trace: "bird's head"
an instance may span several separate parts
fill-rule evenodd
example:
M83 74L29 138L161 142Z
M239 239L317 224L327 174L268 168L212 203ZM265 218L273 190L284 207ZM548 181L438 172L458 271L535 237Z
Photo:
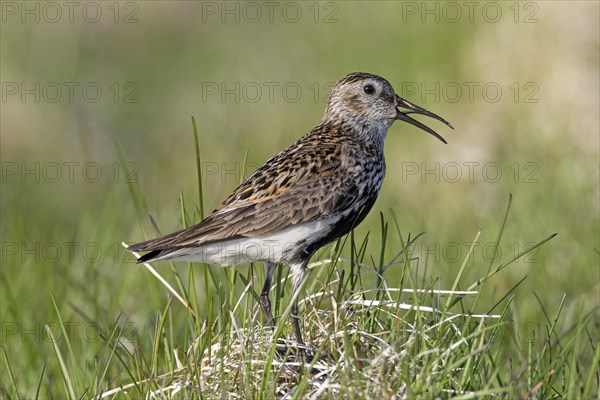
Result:
M395 120L402 120L420 128L431 134L443 142L447 143L441 136L431 129L408 115L412 113L424 115L439 120L452 128L449 122L437 115L411 103L397 95L388 81L376 75L366 73L356 72L344 76L337 81L330 95L323 122L333 123L337 122L356 127L363 132L380 132L384 138L387 130Z

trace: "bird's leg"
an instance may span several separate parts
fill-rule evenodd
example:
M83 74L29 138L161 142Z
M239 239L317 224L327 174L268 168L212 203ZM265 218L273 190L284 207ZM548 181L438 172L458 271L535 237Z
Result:
M298 353L301 359L305 361L308 361L304 343L300 327L300 320L298 308L298 291L303 281L304 273L308 262L300 264L292 264L290 267L293 285L292 298L296 297L293 302L290 315L298 347Z
M296 299L293 304L291 310L291 314L292 322L294 331L298 345L298 352L299 356L302 360L307 361L307 356L305 348L305 344L303 340L299 322L300 320L298 313L298 299Z
M276 265L276 264L271 262L265 261L266 273L266 277L263 288L261 294L259 298L259 304L263 312L267 319L267 326L275 326L275 321L271 309L271 303L269 297L270 287L271 289L272 278Z

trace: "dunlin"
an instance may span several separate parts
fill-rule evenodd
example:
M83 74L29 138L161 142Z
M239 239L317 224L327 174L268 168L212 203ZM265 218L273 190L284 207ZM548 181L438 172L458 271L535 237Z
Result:
M149 252L140 257L139 262L170 260L204 262L225 266L257 261L263 262L266 268L266 278L260 297L259 303L270 324L274 323L269 295L273 274L277 264L287 264L291 270L294 302L291 309L292 324L301 357L307 358L299 322L297 292L301 284L310 258L318 249L348 233L364 219L375 203L385 175L384 143L389 127L398 119L420 128L446 143L435 131L408 115L419 114L434 118L452 127L445 119L407 101L396 94L389 82L378 76L366 73L351 73L339 79L332 90L324 116L319 124L292 145L269 160L259 168L205 219L196 225L152 240L130 245L127 250Z

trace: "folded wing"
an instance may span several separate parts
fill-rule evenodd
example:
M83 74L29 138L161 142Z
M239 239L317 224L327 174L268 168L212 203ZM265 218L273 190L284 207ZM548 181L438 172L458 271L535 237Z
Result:
M243 237L254 237L279 231L295 225L327 218L333 214L352 207L360 191L356 177L363 174L362 165L357 164L355 152L359 150L346 144L336 143L319 143L318 146L300 141L293 146L282 152L268 161L234 191L226 200L205 219L195 226L154 239L129 246L130 251L151 251L140 259L140 262L152 259L162 252Z

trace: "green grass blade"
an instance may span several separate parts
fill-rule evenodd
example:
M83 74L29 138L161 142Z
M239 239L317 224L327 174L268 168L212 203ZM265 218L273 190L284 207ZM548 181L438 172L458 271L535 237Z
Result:
M583 399L591 398L592 394L592 388L594 385L594 380L596 384L596 397L600 399L600 390L598 390L599 385L598 382L598 373L600 366L600 343L596 342L596 348L590 370L588 374L582 396Z
M45 328L48 335L54 348L63 378L63 382L68 393L70 399L77 399L73 385L70 378L68 369L58 346L58 341L54 337L52 331L48 325L46 325Z
M500 265L493 270L488 272L485 276L479 279L469 286L466 290L472 290L477 287L484 283L487 279L496 274L511 264L525 255L531 252L542 245L555 237L558 233L554 233L535 243L530 247L520 252L516 255Z
M158 369L159 353L161 341L165 327L165 325L172 301L172 298L169 298L163 312L161 314L156 327L152 355L151 373L153 377L158 376Z
M7 373L8 373L10 383L11 383L12 388L11 388L13 393L10 397L18 400L20 398L18 392L18 387L10 364L8 360L8 356L6 352L6 350L4 346L0 346L0 348L2 351L3 359ZM39 389L39 384L38 386L38 391Z
M46 370L46 365L45 363L40 374L38 381L34 398L36 400L40 398L40 391L41 391L44 374ZM13 398L18 399L18 395Z
M478 231L475 238L471 244L467 255L464 259L460 267L452 286L451 291L456 291L466 268L467 263L470 259L473 252L476 244L478 243L481 232L482 231ZM460 301L460 297L454 298L456 297L448 296L445 306L444 310L447 311L455 304Z
M202 171L202 166L199 145L199 140L195 117L191 116L193 130L194 140L194 144L196 159L196 165L198 184L198 202L200 213L200 219L203 220L205 216L204 210L203 197Z
M73 378L75 387L78 392L81 387L82 378L79 366L77 362L78 358L76 356L71 343L71 340L67 332L54 297L51 291L50 294L54 309L56 313L60 327L61 333L65 341L73 370ZM53 343L56 349L58 347L57 343ZM50 330L49 325L46 330ZM72 385L70 389L73 389Z

